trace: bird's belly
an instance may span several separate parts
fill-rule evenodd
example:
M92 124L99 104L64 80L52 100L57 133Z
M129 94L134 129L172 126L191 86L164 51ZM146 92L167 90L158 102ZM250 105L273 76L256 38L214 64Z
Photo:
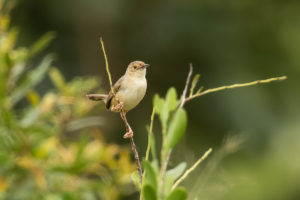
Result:
M143 98L145 94L146 90L146 84L141 84L143 85L129 87L120 91L120 102L121 100L124 104L123 110L128 111L132 109L138 105Z

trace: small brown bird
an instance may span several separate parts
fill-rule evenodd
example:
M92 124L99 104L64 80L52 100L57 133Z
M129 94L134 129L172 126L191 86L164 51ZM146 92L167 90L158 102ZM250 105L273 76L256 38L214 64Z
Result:
M113 87L113 92L114 90L115 96L110 90L109 94L88 94L87 97L92 100L99 101L104 101L106 104L106 108L112 111L118 112L122 110L124 111L124 115L130 110L134 108L138 105L145 95L147 86L146 75L146 70L149 65L141 61L135 61L130 63L124 75L117 81ZM132 137L133 134L131 128L129 127L130 130L124 135L124 138Z

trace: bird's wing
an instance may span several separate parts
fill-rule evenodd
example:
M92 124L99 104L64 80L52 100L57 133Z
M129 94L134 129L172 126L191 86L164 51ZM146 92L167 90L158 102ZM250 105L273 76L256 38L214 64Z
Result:
M124 76L123 76L114 84L113 89L114 93L116 94L119 90L121 87L121 85L124 79ZM109 109L111 107L111 103L112 99L114 96L111 91L110 91L107 98L106 104L106 108Z

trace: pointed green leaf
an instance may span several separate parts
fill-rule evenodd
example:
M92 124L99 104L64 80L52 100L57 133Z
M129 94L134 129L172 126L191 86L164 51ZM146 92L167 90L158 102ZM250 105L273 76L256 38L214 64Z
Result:
M153 100L153 105L155 108L156 113L159 114L160 114L163 108L164 104L164 99L160 98L158 94L155 94Z
M204 87L202 86L197 90L196 94L198 94L202 91Z
M140 189L141 187L141 185L139 173L137 170L135 172L131 173L131 178L135 186Z
M167 126L167 124L169 116L169 110L168 103L166 102L164 102L163 107L160 114L160 119L163 127L166 128Z
M156 147L155 134L152 134L151 141L151 146L150 151L151 149L152 160L155 161L157 160Z
M174 189L167 197L166 200L186 200L187 198L187 194L185 189L183 188L178 188Z
M8 86L9 84L12 89L16 84L19 79L25 70L26 68L26 66L24 62L21 62L17 64L12 67L10 73L8 80Z
M156 174L159 174L159 169L160 171L158 160L153 160L151 163L151 165L153 168Z
M27 98L29 102L30 102L32 106L36 107L38 106L40 102L40 98L38 93L36 91L32 90L27 93Z
M5 49L5 51L8 51L13 49L15 45L19 34L17 28L11 28L6 36L7 37L3 37L3 40L1 36L2 41L1 42L2 49Z
M25 115L20 122L21 127L26 128L30 126L36 122L39 118L40 114L39 109L36 107L34 107L30 109L25 113Z
M200 74L196 74L193 79L192 82L190 90L190 95L188 96L192 96L196 85L200 77Z
M147 184L145 185L144 186L142 192L144 199L145 200L157 200L157 195L155 190L151 185Z
M172 148L179 142L183 135L186 129L187 121L187 116L185 111L183 108L179 108L181 109L178 109L173 117L172 122L171 120L170 126L167 133L166 147L168 150Z
M157 180L155 171L150 163L151 162L146 161L143 161L145 172L143 173L146 173L146 179L147 183L149 183L156 191L157 187Z
M164 184L165 185L164 188L164 193L167 194L168 194L172 187L176 179L180 177L184 171L186 167L186 163L184 162L181 163L174 168L167 171L166 174Z
M48 33L47 33L37 40L32 46L29 51L28 56L29 57L31 57L36 54L43 50L44 48L48 46L52 39L53 40L55 36L55 33L54 32L50 32Z
M60 72L57 68L52 67L49 72L49 75L51 80L57 89L61 92L63 92L65 88L65 82L64 78Z
M175 88L173 87L171 87L168 91L166 95L166 101L168 108L169 111L173 111L177 106L177 93Z
M185 162L181 162L183 163L178 164L175 168L171 169L166 172L166 176L168 176L173 177L171 178L175 180L180 177L184 171L186 167L186 163Z
M28 74L27 80L14 90L10 97L9 101L9 105L12 106L14 105L19 101L35 86L43 79L45 75L48 70L51 63L53 59L52 56L46 56L38 67L31 70Z

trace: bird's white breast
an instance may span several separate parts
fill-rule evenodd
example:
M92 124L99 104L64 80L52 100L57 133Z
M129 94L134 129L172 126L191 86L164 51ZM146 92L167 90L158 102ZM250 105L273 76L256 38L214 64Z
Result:
M120 98L120 99L124 104L124 110L126 110L127 111L132 109L138 105L145 95L147 86L146 78L144 77L138 77L140 78L134 77L136 78L128 78L124 79L124 81L122 85L124 87L120 88L119 94Z

